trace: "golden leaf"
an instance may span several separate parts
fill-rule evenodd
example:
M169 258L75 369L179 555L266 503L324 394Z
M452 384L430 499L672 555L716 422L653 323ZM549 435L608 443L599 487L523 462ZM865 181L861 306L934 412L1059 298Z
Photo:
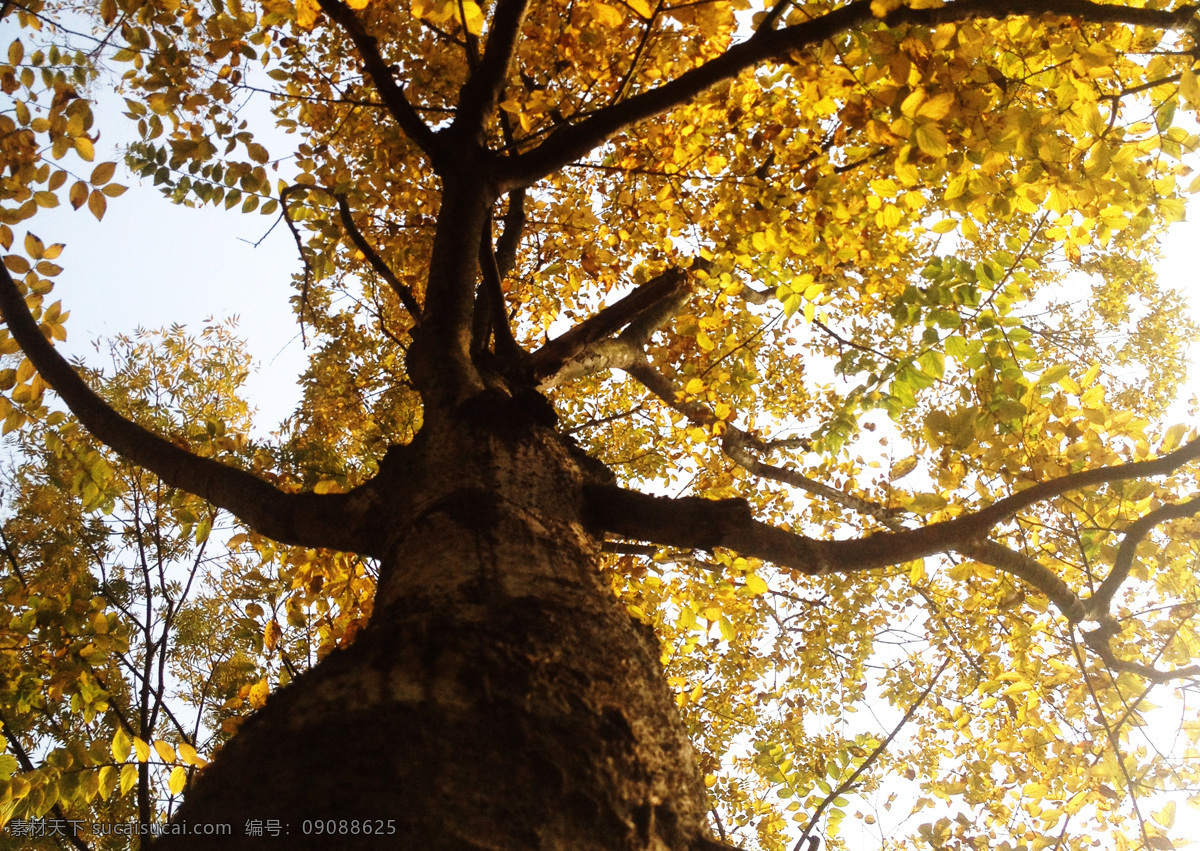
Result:
M314 26L321 13L317 0L296 0L296 23L299 28L306 30L311 30Z
M82 159L89 162L93 160L95 156L95 151L93 141L85 136L79 136L74 139L73 145L76 151Z
M252 708L256 709L260 709L265 703L269 694L269 686L265 679L263 679L254 684L249 690L248 699Z
M208 763L198 756L196 750L189 744L185 742L179 744L177 748L180 760L187 764L199 767L202 767Z
M105 162L95 167L92 172L89 181L93 186L100 186L109 182L115 174L116 164L112 162Z
M181 794L185 786L187 778L187 769L182 766L176 766L171 772L169 777L168 786L169 790L172 795L177 795Z
M630 8L638 15L644 19L648 19L655 13L647 0L625 0L625 4Z
M280 639L282 632L280 624L277 620L273 619L266 624L264 631L264 646L268 652L274 651Z
M948 92L937 95L922 104L917 111L917 117L940 121L948 115L955 102L955 94Z
M122 767L120 774L120 794L124 797L137 782L139 774L137 763L128 763Z
M612 27L618 27L623 23L624 17L620 11L613 7L603 3L592 3L590 6L592 17L597 21L605 26Z
M157 754L163 761L168 763L176 761L176 754L172 745L162 740L156 740L153 745L154 749Z
M480 35L482 31L483 25L485 19L482 11L478 4L470 0L463 0L461 7L462 14L465 14L465 27L472 35ZM458 11L456 3L456 16Z
M114 734L111 747L112 753L117 762L124 762L128 758L131 747L131 740L122 727L118 726Z
M769 587L765 580L764 580L756 574L747 574L745 578L746 587L750 592L756 596L762 595L768 591Z

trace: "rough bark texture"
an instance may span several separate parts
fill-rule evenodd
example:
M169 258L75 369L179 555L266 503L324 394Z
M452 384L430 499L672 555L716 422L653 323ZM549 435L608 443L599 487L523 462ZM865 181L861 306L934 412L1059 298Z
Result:
M530 415L538 404L487 396L391 458L386 473L418 500L397 512L373 621L357 640L272 697L197 781L175 819L176 823L228 822L236 836L218 841L221 848L584 849L680 849L710 847L705 835L705 795L693 753L664 681L654 632L630 619L597 570L598 541L581 523L583 485L603 480L604 472ZM395 835L304 836L306 819L394 819ZM276 840L240 836L247 819L279 819L288 833ZM214 847L212 838L166 837L155 846L167 849Z

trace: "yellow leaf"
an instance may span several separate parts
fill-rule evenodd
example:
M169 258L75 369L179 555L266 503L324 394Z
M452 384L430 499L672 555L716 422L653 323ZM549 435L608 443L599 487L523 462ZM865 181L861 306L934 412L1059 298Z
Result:
M935 49L941 50L946 48L957 33L957 24L951 23L944 23L937 26L933 34L932 43Z
M187 779L187 769L182 766L176 766L172 771L169 777L168 787L171 795L178 795L182 793Z
M115 779L117 775L117 767L114 765L106 765L101 768L98 773L98 791L102 800L108 800Z
M281 626L277 620L273 619L266 624L264 631L264 646L268 652L274 651L281 637Z
M120 795L125 796L137 781L139 773L137 763L128 763L122 767L120 775Z
M69 201L74 209L78 209L87 202L89 194L89 189L87 184L81 180L74 183L69 191Z
M149 758L150 752L150 748L149 744L139 737L133 737L133 745L138 762L146 762Z
M93 160L95 156L94 144L90 139L85 136L79 136L75 138L73 145L76 151L82 159L89 162Z
M1161 451L1166 452L1172 451L1179 446L1187 430L1187 426L1181 423L1177 423L1169 427L1164 435Z
M917 113L918 117L936 120L941 120L948 115L955 101L954 93L946 92L935 96L921 105Z
M748 590L756 596L766 593L770 589L765 580L755 574L748 574L745 578L745 583Z
M932 157L938 158L947 154L949 150L947 138L939 128L931 124L921 124L916 128L915 139L917 146L922 152Z
M1022 791L1026 797L1034 799L1040 799L1044 797L1050 788L1045 784L1037 781L1033 781L1025 785Z
M477 35L481 34L484 21L484 16L479 6L471 0L466 0L462 4L461 10L465 15L465 25L467 30L473 35Z
M371 0L346 0L346 4L352 9L357 10L365 9L369 4Z
M195 749L189 744L185 742L179 744L177 748L180 760L187 764L199 767L203 767L207 762L199 757Z
M909 509L920 514L926 514L943 509L947 504L947 500L939 494L929 493L916 493L912 498L909 504Z
M13 273L17 275L23 275L29 272L31 267L26 259L18 255L6 255L3 259L4 265Z
M317 0L296 0L296 23L299 28L306 30L311 30L320 14L320 8Z
M104 194L97 190L93 190L88 197L88 207L97 220L102 220L106 211L107 203Z
M248 698L250 704L252 708L257 709L261 708L265 703L269 694L269 687L265 679L256 683L250 688Z
M35 235L27 232L24 241L25 250L31 259L38 260L43 257L44 249L44 243Z
M910 118L915 117L919 108L925 100L925 91L921 88L914 89L902 102L900 108L902 114Z
M1200 104L1200 83L1198 83L1196 75L1190 67L1185 67L1181 74L1180 85L1180 93L1189 103L1195 106Z
M176 754L174 748L168 743L162 740L156 740L153 746L155 751L164 762L176 762Z
M692 378L687 384L684 391L689 395L694 396L698 395L704 391L705 386L703 381L699 378Z
M918 458L914 455L897 462L892 467L888 476L889 481L895 481L907 475L917 467L918 463Z
M118 726L114 735L111 748L113 755L117 762L125 762L129 755L131 744L130 740L124 729Z
M598 22L606 26L612 27L616 27L622 24L624 17L620 11L613 7L603 3L594 3L591 5L592 17Z
M625 0L626 5L630 8L637 14L644 19L649 19L653 14L653 10L647 0Z

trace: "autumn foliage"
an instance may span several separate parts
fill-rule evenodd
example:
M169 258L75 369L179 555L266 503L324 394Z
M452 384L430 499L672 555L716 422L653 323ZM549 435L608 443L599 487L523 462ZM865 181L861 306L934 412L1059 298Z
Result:
M1188 425L1167 423L1196 329L1153 271L1160 239L1194 190L1200 9L1166 0L752 2L333 0L197 3L186 0L4 0L7 62L0 65L0 242L5 247L0 415L9 442L0 581L0 823L46 818L149 822L170 817L189 783L271 693L368 628L384 544L354 507L398 451L474 397L547 398L563 435L617 478L582 495L612 591L660 640L666 676L699 758L715 836L742 848L785 849L818 835L829 848L1170 849L1175 808L1200 785L1200 721L1188 703L1200 673L1199 443ZM291 230L297 249L294 308L311 354L299 409L269 439L255 438L238 383L249 366L231 329L214 324L193 338L180 328L112 343L112 369L84 373L97 398L46 343L65 339L67 312L51 293L70 235L41 233L37 211L65 204L101 219L129 185L154 186L175 203L226 207ZM98 144L93 108L121 110L136 134L120 168ZM80 835L77 847L127 847L122 839Z

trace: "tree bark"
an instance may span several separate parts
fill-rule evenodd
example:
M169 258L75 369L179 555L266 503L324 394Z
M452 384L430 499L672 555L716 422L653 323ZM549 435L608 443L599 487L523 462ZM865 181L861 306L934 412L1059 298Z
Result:
M553 432L540 401L485 394L434 429L427 428L382 474L396 483L397 506L387 519L390 536L372 622L349 648L337 651L267 701L191 787L173 824L230 823L233 836L219 841L222 848L583 849L678 849L722 847L707 839L705 793L695 758L665 683L655 634L625 613L596 567L601 541L585 526L583 487L606 482L607 472ZM368 823L383 834L315 833L316 822ZM165 849L210 848L212 837L165 836L154 847ZM280 820L280 837L243 836L247 821Z

